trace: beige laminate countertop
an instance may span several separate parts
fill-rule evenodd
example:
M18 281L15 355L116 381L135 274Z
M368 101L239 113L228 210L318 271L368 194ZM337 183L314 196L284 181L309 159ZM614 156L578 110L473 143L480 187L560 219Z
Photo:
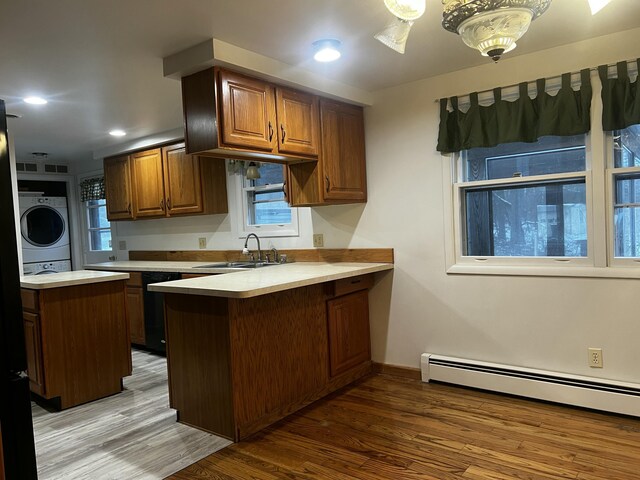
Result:
M247 270L245 269L223 267L225 268L196 268L199 266L213 264L223 262L209 261L115 261L85 265L85 268L94 270L117 271L157 272L186 273L216 274L237 272Z
M129 274L123 273L93 271L80 270L80 271L61 272L57 274L21 276L20 281L21 288L38 290L64 287L121 280L125 280L129 279Z
M294 263L270 266L257 269L247 270L231 275L220 275L150 284L148 290L157 292L235 298L247 298L310 285L366 274L393 269L393 264L383 263L346 263L298 262Z

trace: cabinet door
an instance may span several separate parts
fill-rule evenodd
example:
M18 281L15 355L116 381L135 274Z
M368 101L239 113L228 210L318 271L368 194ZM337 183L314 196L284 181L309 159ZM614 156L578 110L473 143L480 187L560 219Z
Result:
M126 287L127 299L127 309L130 325L130 331L131 343L142 345L145 345L144 307L143 296L143 289L139 287Z
M272 152L277 144L276 136L275 107L273 88L269 83L220 69L218 78L222 109L221 116L221 143L227 146L255 149Z
M154 149L152 150L135 153L130 156L134 204L134 217L164 216L166 211L165 206L164 193L162 160L161 149Z
M278 124L278 149L280 153L300 154L310 156L318 156L319 130L319 101L317 96L293 90L282 88L276 88L276 108Z
M104 172L107 215L109 221L133 218L133 212L129 156L121 156L119 157L104 158Z
M364 127L362 108L337 102L322 100L320 105L322 145L321 162L324 186L323 193L325 200L360 201L366 201L366 181L365 158Z
M203 211L202 188L199 157L186 154L184 143L163 148L164 182L167 214L171 216L183 214L199 213Z
M39 324L39 316L35 314L27 312L23 312L23 319L25 342L27 362L27 372L31 391L40 395L44 395L44 387L42 366L41 345L41 338Z
M335 376L345 372L357 366L370 359L370 344L368 298L368 290L363 290L358 292L338 297L328 301L328 326L330 369L330 375Z

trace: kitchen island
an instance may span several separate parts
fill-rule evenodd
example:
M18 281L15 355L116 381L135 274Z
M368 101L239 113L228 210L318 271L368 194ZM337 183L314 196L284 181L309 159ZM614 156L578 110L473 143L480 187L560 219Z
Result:
M369 263L329 263L301 262L260 268L232 274L189 279L149 285L148 290L165 293L165 314L170 397L170 405L177 410L180 422L238 441L314 401L371 372L368 303L368 290L374 283L374 273L392 269L393 264Z
M27 276L21 277L21 291L29 383L32 392L47 400L59 409L65 409L117 393L122 390L122 378L131 374L131 353L126 312L125 283L130 275L124 273L81 271L73 271L49 275Z

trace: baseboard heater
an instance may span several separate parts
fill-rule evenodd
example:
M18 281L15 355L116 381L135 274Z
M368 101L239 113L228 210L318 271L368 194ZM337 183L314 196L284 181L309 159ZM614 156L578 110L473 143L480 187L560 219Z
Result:
M437 381L554 402L627 415L640 416L640 384L622 382L541 370L532 369L424 353L421 357L421 374L423 382Z

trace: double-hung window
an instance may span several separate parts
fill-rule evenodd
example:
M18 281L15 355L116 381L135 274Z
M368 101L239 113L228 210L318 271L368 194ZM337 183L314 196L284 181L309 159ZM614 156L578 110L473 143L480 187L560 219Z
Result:
M109 251L113 250L112 245L112 239L110 223L107 217L105 198L99 200L89 200L84 203L85 209L88 240L88 246L90 251Z
M458 203L455 225L459 226L456 235L460 240L459 262L472 262L492 260L493 264L503 264L526 263L528 259L534 259L537 264L542 259L560 259L564 262L578 262L588 256L587 225L589 202L587 191L588 174L585 134L567 137L551 136L543 137L534 143L510 143L488 148L474 148L460 152L458 156L454 195Z
M258 168L260 178L250 179L245 176L239 176L242 211L239 226L242 237L252 232L264 237L287 236L298 236L298 218L297 209L289 207L284 192L285 184L284 167L279 164L262 163Z
M637 263L640 259L640 124L630 126L625 129L614 131L608 143L611 152L608 172L610 181L612 202L611 215L611 229L610 240L612 256L611 261L614 265L627 265Z

